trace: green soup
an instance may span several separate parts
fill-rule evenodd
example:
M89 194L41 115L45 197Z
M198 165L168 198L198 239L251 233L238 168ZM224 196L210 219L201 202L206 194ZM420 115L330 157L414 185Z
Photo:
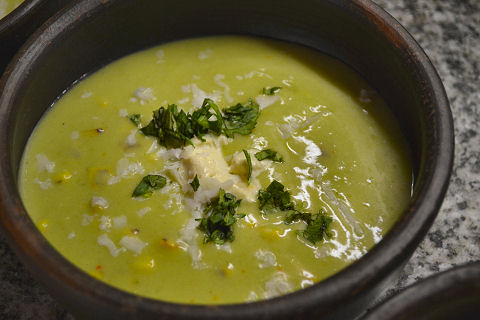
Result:
M0 19L4 18L7 15L20 5L24 0L0 0Z
M147 297L183 303L214 304L235 303L270 298L309 286L334 274L363 255L382 238L408 204L412 184L409 151L392 116L379 96L356 74L337 61L310 49L290 44L254 38L223 36L174 42L127 56L103 68L77 83L55 103L35 129L25 149L20 172L20 191L25 206L39 229L58 251L82 270L116 287ZM260 112L255 128L248 134L235 134L229 138L210 133L177 148L162 146L157 138L144 135L128 116L135 115L144 128L152 118L152 112L171 103L190 113L201 107L206 96L222 109L241 103L258 104ZM204 241L204 232L198 228L206 204L217 196L220 188L241 200L233 227L234 240L219 244ZM268 187L273 180L280 182L290 193L296 212L323 213L332 220L322 237L312 242L305 235L309 221L300 219L286 224L287 210L260 211L257 194ZM152 192L150 197L133 197L132 193L147 174L166 176L166 186ZM255 153L270 148L283 157L283 162L256 159ZM252 171L249 184L247 180L249 168L243 149L250 155ZM191 184L196 174L200 186L195 193Z

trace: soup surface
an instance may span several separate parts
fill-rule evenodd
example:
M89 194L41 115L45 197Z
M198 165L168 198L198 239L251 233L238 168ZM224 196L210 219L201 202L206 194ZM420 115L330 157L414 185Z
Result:
M21 4L24 0L0 0L0 19L1 19L11 12Z
M37 126L25 149L20 172L20 190L24 204L39 229L58 251L79 268L116 287L144 296L181 303L220 304L266 299L306 287L334 274L366 253L390 228L409 201L412 180L409 152L397 126L380 97L359 76L337 61L310 49L286 43L246 37L224 36L178 41L133 54L108 65L77 83L58 100ZM250 115L260 111L255 126L246 132L226 134L227 123L212 109L210 120L224 131L207 130L202 141L198 135L179 145L148 134L154 111L173 103L190 115L209 103L216 104L225 116L238 103ZM230 203L233 215L214 223L211 208L220 208L222 203ZM226 222L214 232L209 229L213 224ZM143 180L148 175L158 180ZM260 160L266 153L271 159ZM231 197L242 200L239 205Z

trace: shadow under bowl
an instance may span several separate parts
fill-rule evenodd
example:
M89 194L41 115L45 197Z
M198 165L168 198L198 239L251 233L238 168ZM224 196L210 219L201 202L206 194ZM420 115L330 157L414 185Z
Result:
M47 22L23 46L7 69L0 83L0 215L3 231L15 252L36 278L45 285L49 292L75 314L90 319L156 319L160 318L183 319L286 319L297 318L348 319L363 311L398 274L428 230L436 216L447 188L453 160L453 124L446 94L437 73L420 47L399 23L372 2L363 0L302 0L281 2L270 0L224 1L220 0L188 1L85 0L76 2L66 11ZM172 40L218 34L236 34L266 37L300 44L336 57L361 74L382 96L396 117L412 151L415 180L412 198L408 207L382 241L360 259L333 276L309 288L266 301L231 305L192 305L169 303L142 297L114 288L84 273L61 256L38 231L22 205L17 186L17 176L22 153L29 136L42 115L62 92L83 76L122 56Z

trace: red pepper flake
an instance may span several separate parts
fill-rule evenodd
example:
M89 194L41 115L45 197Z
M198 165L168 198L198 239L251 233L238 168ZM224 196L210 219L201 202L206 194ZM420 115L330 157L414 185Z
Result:
M102 266L101 265L97 265L96 268L96 270L101 270L102 268Z

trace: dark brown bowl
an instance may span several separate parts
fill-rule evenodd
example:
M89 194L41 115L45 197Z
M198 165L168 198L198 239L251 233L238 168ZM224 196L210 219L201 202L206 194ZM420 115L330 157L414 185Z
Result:
M161 319L255 319L328 318L349 319L367 308L377 296L397 275L426 233L436 216L447 188L453 160L453 124L447 98L440 79L426 55L410 35L390 15L368 0L299 0L295 1L255 0L229 1L220 0L184 1L83 0L76 3L41 27L25 44L8 67L0 83L0 186L0 214L3 229L11 246L35 277L45 285L49 292L74 313L89 319ZM382 95L397 118L412 150L415 179L413 195L408 207L383 240L362 258L328 279L309 288L266 301L233 305L209 306L168 303L141 297L114 288L91 277L68 262L47 242L36 228L23 207L17 188L17 174L24 146L35 125L54 100L75 81L117 58L144 48L173 40L213 34L240 34L267 37L302 44L336 57L357 71Z
M14 10L2 19L0 19L0 75L18 49L25 41L41 24L62 7L71 0L26 0Z
M472 320L480 319L480 262L476 262L437 274L419 282L407 288L375 308L360 320L408 320L412 319L431 320L451 320L455 319Z

